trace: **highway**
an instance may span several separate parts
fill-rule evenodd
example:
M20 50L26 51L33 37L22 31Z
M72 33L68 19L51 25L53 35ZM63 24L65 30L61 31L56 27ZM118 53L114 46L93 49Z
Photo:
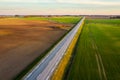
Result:
M73 39L73 38L78 30L80 26L84 20L86 18L84 18L69 32L53 49L48 53L49 54L45 56L34 68L35 69L33 69L27 74L23 77L23 80L49 80L52 75L54 71L57 67L57 66L61 60L63 56L64 56L66 51L70 44Z

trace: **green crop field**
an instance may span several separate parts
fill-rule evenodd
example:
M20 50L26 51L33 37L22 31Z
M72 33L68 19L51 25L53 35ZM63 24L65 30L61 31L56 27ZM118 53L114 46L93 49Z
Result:
M62 17L31 17L25 18L23 19L30 20L46 20L53 21L61 23L74 24L76 24L80 19L80 17L75 17L69 16L66 16Z
M67 76L67 80L120 80L120 20L114 19L87 19L83 28L82 34L80 36L74 52L74 57L68 73Z

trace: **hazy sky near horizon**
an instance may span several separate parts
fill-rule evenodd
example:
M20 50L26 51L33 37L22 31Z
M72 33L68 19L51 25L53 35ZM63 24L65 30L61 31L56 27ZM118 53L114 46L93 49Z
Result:
M120 0L0 0L0 15L13 15L18 14L18 15L20 14L25 15L29 14L27 15L53 15L55 14L62 15L66 14L70 15L68 14L87 15L85 14L94 15L101 15L99 14L106 15L120 15Z

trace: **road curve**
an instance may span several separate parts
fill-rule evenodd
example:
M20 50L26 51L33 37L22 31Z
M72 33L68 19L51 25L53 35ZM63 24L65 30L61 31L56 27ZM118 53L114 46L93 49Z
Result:
M53 49L48 53L48 55L44 57L46 58L44 58L38 63L36 67L33 68L35 69L33 69L27 74L23 77L23 80L49 80L52 75L54 71L57 67L57 66L61 60L70 44L73 38L77 32L80 26L84 20L86 18L84 18L69 32Z

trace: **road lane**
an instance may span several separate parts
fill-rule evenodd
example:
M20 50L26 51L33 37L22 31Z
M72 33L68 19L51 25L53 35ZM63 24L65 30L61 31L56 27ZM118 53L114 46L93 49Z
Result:
M79 28L81 24L85 18L83 18L69 33L54 47L42 61L38 63L38 65L30 72L22 79L27 80L46 80L50 78L53 73L53 72L56 68L58 64L62 58L70 44L72 40Z

